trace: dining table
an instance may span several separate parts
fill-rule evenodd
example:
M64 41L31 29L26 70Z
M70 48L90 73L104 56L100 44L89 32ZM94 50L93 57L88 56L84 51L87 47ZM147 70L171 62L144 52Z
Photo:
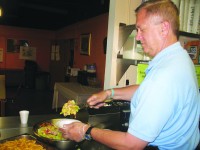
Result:
M64 103L65 103L69 100L74 100L81 108L85 107L86 103L86 100L93 94L98 92L102 90L102 88L99 88L88 86L83 85L77 82L56 82L54 86L53 100L52 103L52 109L56 109L56 112L58 108L62 107Z

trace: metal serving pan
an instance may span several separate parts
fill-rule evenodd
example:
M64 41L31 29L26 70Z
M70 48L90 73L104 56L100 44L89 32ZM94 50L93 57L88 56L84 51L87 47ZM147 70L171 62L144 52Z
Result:
M68 140L57 140L51 139L41 136L38 134L38 130L41 126L42 124L47 123L51 123L55 125L57 122L67 119L65 118L61 118L59 119L55 119L47 120L37 123L33 126L33 132L36 137L43 142L47 143L56 147L57 149L62 150L75 150L77 145L78 144L74 141Z
M55 150L55 148L51 146L39 141L38 139L37 141L37 138L29 134L23 134L16 136L2 140L1 139L0 144L2 144L6 142L7 141L12 141L17 140L22 138L26 138L28 140L35 140L37 144L41 145L44 149L49 150Z

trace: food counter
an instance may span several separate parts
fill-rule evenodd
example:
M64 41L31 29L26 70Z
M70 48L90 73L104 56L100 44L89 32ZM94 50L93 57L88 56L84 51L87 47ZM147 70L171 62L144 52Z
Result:
M101 88L95 88L88 86L81 85L80 83L74 82L56 82L54 86L54 93L53 97L52 108L57 110L57 108L61 108L66 101L70 99L72 99L76 101L76 102L81 108L85 106L87 98L93 94L94 93L98 92L102 90Z
M43 115L31 116L30 114L27 125L21 125L19 116L4 117L0 117L0 140L3 140L9 138L27 133L33 135L33 127L36 123L47 120L58 118L65 118L61 115L57 114L54 114L50 115ZM86 109L85 109L78 111L77 117L76 119L86 123L88 123L96 127L110 129L114 130L118 130L119 120L120 114L118 113L112 113L102 114L90 115L88 114ZM95 149L100 146L101 150L110 150L109 148L99 143L94 141L90 142L85 140L77 145L80 145L78 149L85 150Z
M34 124L41 121L50 119L55 118L60 118L63 116L57 115L40 115L36 116L29 116L28 123L26 125L22 125L20 122L20 117L18 116L0 117L0 140L6 139L11 137L26 133L33 134L32 128Z

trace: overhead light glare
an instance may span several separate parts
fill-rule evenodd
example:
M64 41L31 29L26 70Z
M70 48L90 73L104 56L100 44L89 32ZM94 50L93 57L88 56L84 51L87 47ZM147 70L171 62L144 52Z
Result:
M3 11L1 7L0 8L0 17L2 17Z

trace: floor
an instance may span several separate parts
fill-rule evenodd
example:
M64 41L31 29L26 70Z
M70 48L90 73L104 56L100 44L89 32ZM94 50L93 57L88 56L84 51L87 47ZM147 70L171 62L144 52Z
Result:
M19 88L20 87L10 87L6 89L6 91L7 99L5 105L5 116L15 116L19 115L19 111L25 109L30 111L30 115L49 114L56 113L54 109L53 111L52 109L53 91L48 89L36 90L38 89L31 89L23 87Z

